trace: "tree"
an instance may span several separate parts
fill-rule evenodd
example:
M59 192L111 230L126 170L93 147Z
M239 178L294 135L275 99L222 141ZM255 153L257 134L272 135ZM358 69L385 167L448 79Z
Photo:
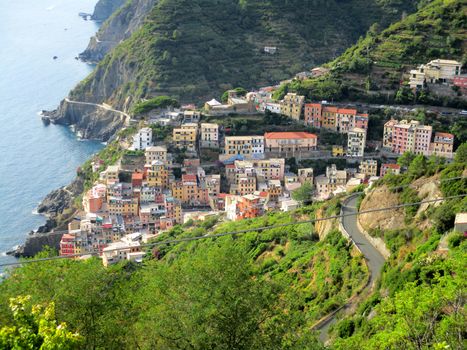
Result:
M455 161L458 163L463 163L463 164L467 163L467 142L463 142L457 149L456 152Z
M79 334L70 332L65 323L57 324L55 317L55 306L53 302L46 306L38 305L31 306L30 302L31 296L18 297L10 299L10 308L13 315L13 325L5 326L0 329L0 349L30 349L53 350L64 350L79 349L82 344L82 338Z
M230 90L225 91L222 95L221 97L221 101L224 103L228 101L229 93L231 91L235 91L236 95L240 97L241 97L246 95L248 91L245 89L241 87L237 87L237 88Z
M307 181L303 183L301 187L297 189L292 192L292 198L297 201L302 203L310 201L312 194L313 189L313 185L308 181Z
M407 151L406 151L398 158L397 162L400 166L407 167L409 166L414 159L415 158L415 154L411 152Z
M171 349L268 349L279 348L283 349L302 348L302 341L310 334L298 334L296 319L285 311L286 307L283 298L279 297L284 291L281 285L255 275L248 256L232 240L226 244L219 247L213 241L211 246L180 255L170 264L159 261L150 263L142 274L136 276L135 281L142 286L137 295L132 295L141 311L140 321L135 324L137 337L143 341L138 345L142 348Z

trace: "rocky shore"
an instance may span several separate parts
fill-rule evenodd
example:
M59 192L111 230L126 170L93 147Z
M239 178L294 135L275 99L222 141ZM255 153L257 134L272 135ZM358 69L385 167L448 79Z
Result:
M48 111L42 111L42 118L48 120L54 124L72 126L75 132L83 138L107 141L112 138L119 129L125 125L126 119L124 116L111 110L102 108L97 104L87 102L71 101L65 98L56 110Z
M47 217L46 223L38 228L36 231L31 231L26 239L25 243L13 250L6 253L17 257L32 257L44 249L45 246L58 250L60 241L63 234L63 230L66 230L68 223L72 220L74 212L74 199L84 191L83 181L78 176L70 185L54 190L47 195L38 206L37 212Z

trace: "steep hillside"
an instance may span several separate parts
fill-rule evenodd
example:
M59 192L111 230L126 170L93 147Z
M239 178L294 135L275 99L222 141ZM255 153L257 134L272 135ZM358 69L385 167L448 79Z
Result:
M379 22L383 26L401 17L403 11L413 11L413 2L356 0L344 1L299 0L259 2L261 1L168 0L156 4L149 13L144 24L132 37L121 44L99 64L94 74L83 82L71 95L77 98L96 101L107 100L118 106L123 106L128 96L135 101L140 98L163 93L189 99L216 94L232 86L250 86L278 81L317 63L323 62L336 55L353 42L375 22ZM277 54L270 55L263 52L264 46L277 46ZM121 11L121 16L131 17L125 8L131 8L129 4Z
M147 15L156 2L156 0L132 0L125 2L123 1L121 5L114 9L107 17L111 16L100 28L94 37L92 37L86 50L79 55L80 59L91 62L97 62L103 59L105 55L121 42L130 37L133 32L140 28ZM110 4L115 5L122 1L116 0ZM105 0L101 0L96 7L96 11L98 5Z
M331 69L331 74L325 78L311 80L303 82L297 82L289 86L289 90L302 90L311 98L357 99L362 98L376 101L389 102L395 98L395 92L400 88L400 83L404 78L404 73L420 64L438 58L456 59L465 62L467 58L467 0L435 0L422 3L419 10L414 14L408 16L386 29L379 25L372 26L367 34L335 60L328 64ZM440 103L436 99L426 95L419 102ZM409 99L401 102L406 103L414 102Z
M388 211L361 215L360 221L372 236L382 238L392 253L384 269L378 288L360 306L354 315L343 320L334 327L334 346L335 350L406 349L464 349L466 316L465 309L465 293L467 289L465 267L467 256L467 241L462 233L453 230L455 213L467 212L467 170L466 166L467 144L463 143L454 163L446 165L440 159L418 156L408 163L408 171L400 176L388 175L362 201L360 210L364 210L452 196L464 196L440 202L402 208L395 212ZM381 195L385 196L382 205L375 202ZM388 193L390 197L389 203L385 200Z
M127 1L125 0L99 0L95 6L94 11L92 15L92 20L99 21L104 21L106 20L117 10Z

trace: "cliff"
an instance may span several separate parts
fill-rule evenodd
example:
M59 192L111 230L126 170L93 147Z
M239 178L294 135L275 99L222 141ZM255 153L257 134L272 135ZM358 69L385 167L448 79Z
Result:
M96 21L104 21L108 19L112 14L124 4L125 4L126 0L99 0L95 6L94 11L91 18Z
M98 62L103 59L105 55L121 42L130 37L134 31L140 28L149 11L155 4L157 0L131 0L123 6L119 6L113 10L110 17L101 27L94 37L91 38L86 50L79 55L81 60L89 62ZM119 0L114 2L123 5L124 1Z
M71 126L76 133L82 137L88 139L93 139L107 141L114 135L117 130L124 126L127 121L128 117L125 113L117 111L103 105L76 102L65 99L56 110L44 112L44 117L49 119L53 124L67 125Z

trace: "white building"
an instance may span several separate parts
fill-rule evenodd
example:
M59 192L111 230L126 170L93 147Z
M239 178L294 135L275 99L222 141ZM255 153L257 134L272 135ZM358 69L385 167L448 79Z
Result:
M141 251L140 242L142 237L142 233L137 232L136 233L130 234L123 237L120 241L112 243L110 245L103 249L102 257L104 266L117 263L124 260L132 261L141 262L143 257L145 253Z
M353 157L363 157L366 143L366 130L359 128L352 128L348 133L348 138L347 155Z
M152 129L148 127L140 129L134 136L133 139L133 149L136 150L144 150L148 147L152 146Z
M264 104L264 110L268 110L273 113L278 114L282 113L281 112L281 107L280 103L276 103L268 102Z
M219 146L219 125L215 123L201 123L200 146L200 147L205 148L218 148Z

